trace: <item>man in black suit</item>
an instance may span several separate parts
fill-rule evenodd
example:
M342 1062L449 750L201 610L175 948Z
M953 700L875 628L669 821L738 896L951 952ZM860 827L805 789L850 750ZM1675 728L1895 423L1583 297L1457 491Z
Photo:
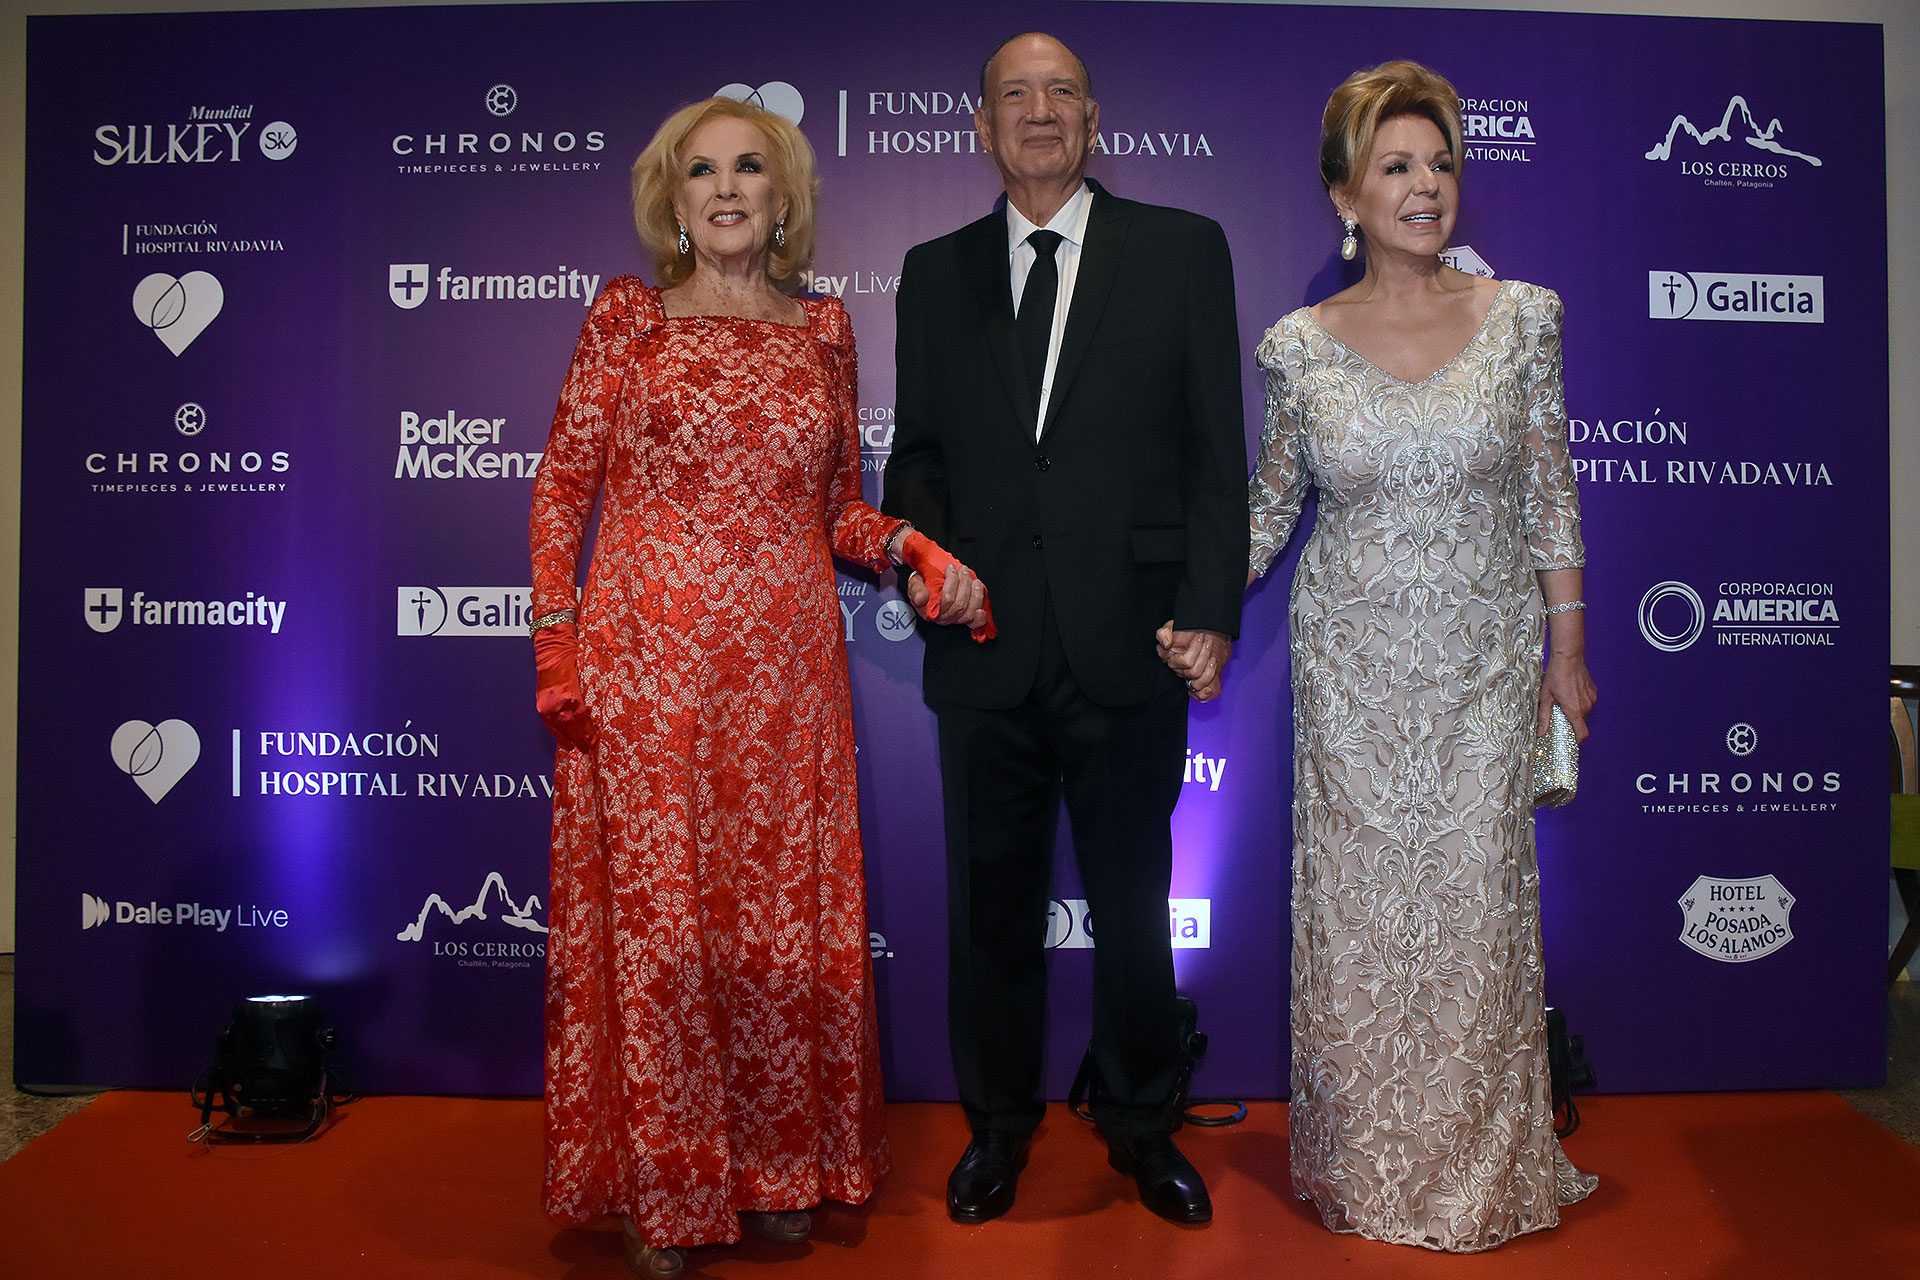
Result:
M979 575L950 572L939 602L909 577L908 599L938 626L927 634L924 692L937 714L949 869L950 1033L958 1086L973 1138L948 1182L948 1211L957 1222L984 1222L1007 1211L1038 1121L1052 838L1063 793L1094 928L1094 1114L1116 1169L1133 1177L1148 1208L1178 1222L1206 1222L1212 1210L1202 1178L1171 1142L1172 1106L1180 1057L1169 930L1170 820L1183 779L1188 698L1212 698L1238 624L1248 553L1240 357L1229 251L1218 224L1190 213L1118 199L1084 177L1099 114L1083 63L1053 37L1030 33L1005 42L985 65L975 127L1005 179L1006 208L907 254L898 294L896 427L883 508L916 523ZM984 638L984 584L991 588L997 639Z

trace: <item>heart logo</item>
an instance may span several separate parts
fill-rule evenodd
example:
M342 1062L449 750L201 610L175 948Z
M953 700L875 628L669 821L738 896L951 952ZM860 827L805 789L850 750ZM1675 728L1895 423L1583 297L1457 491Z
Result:
M111 753L116 766L129 775L154 804L158 804L198 761L202 745L196 730L184 720L170 719L154 725L139 719L125 722L114 733L111 743Z
M178 278L165 273L155 273L144 278L134 289L132 304L136 316L155 333L174 355L179 356L222 311L224 303L224 290L217 278L205 271L192 271Z

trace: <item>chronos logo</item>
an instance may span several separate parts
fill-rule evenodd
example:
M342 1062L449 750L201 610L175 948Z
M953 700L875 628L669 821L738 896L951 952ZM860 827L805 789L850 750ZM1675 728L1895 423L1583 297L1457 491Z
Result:
M510 128L503 122L527 105L512 84L497 82L463 100L458 112L471 113L472 129L448 128L436 123L393 133L389 143L390 154L401 161L395 166L401 174L557 173L598 170L606 145L607 131L575 121L532 120Z

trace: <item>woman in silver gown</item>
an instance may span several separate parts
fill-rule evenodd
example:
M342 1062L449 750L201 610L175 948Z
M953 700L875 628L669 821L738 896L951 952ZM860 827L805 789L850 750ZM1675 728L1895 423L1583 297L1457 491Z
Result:
M1583 739L1595 692L1584 661L1578 501L1567 451L1561 375L1561 300L1546 288L1465 275L1440 261L1456 216L1461 132L1456 91L1438 74L1401 61L1355 74L1332 95L1323 123L1322 174L1348 237L1366 244L1365 276L1353 287L1280 320L1257 348L1268 385L1262 446L1250 487L1253 577L1265 571L1290 538L1309 485L1319 490L1318 518L1294 579L1291 619L1295 752L1290 1124L1293 1186L1334 1230L1447 1251L1476 1251L1557 1223L1560 1207L1588 1196L1597 1180L1572 1168L1552 1131L1531 780L1531 747L1557 703ZM1551 655L1542 674L1543 624L1551 630Z

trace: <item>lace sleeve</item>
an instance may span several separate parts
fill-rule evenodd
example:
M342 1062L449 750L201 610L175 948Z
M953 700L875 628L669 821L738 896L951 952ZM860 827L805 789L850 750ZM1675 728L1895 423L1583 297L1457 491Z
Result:
M1265 405L1260 450L1249 482L1250 542L1250 568L1263 576L1289 540L1298 521L1310 479L1304 455L1304 432L1296 416L1296 384L1290 381L1283 357L1283 322L1266 333L1255 355L1265 374Z
M1539 288L1523 304L1529 343L1524 373L1529 465L1523 513L1524 529L1536 571L1582 567L1586 559L1580 528L1579 498L1569 452L1562 375L1562 302L1555 292Z
M858 418L858 370L857 349L849 317L838 299L826 299L815 305L815 324L827 345L830 391L839 421L830 463L826 517L831 549L836 556L877 570L887 567L885 544L903 521L883 516L863 499Z
M624 377L626 334L630 321L629 290L639 284L627 276L611 282L594 304L585 323L564 382L545 451L534 482L530 526L532 573L532 614L540 615L575 606L577 571L585 530L606 470L608 444Z

